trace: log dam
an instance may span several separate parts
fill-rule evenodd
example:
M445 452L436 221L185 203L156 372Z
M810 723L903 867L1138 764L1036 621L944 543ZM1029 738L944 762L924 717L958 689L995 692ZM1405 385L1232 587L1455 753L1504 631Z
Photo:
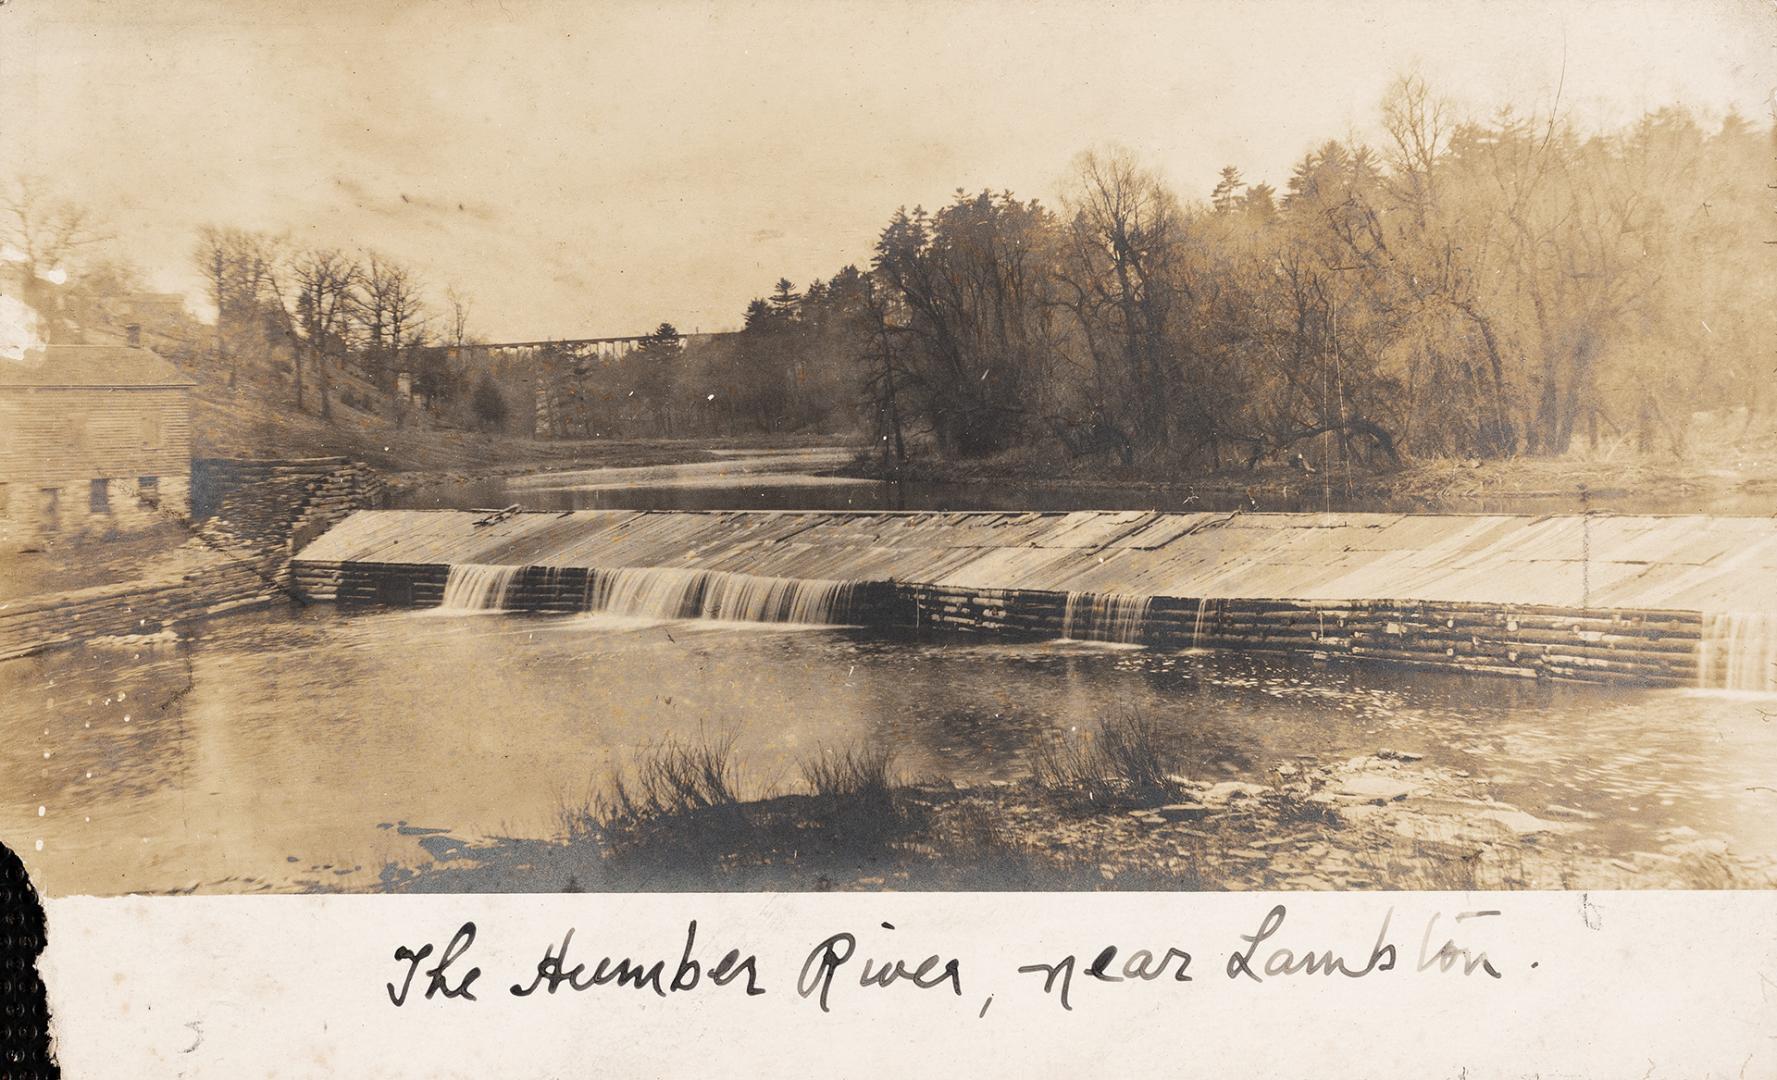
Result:
M294 583L304 598L359 604L857 625L888 631L1112 641L1166 648L1226 649L1553 679L1761 691L1777 690L1777 519L1711 516L1075 512L618 511L518 512L372 510L355 513L301 551L293 563Z

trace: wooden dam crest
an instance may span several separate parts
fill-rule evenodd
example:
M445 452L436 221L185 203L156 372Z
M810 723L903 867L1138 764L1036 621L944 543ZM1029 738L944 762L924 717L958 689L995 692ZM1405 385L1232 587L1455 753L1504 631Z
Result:
M439 566L485 564L591 569L651 567L708 570L776 578L900 583L975 590L1017 590L1181 598L1304 601L1407 601L1695 612L1777 612L1777 519L1721 516L1297 514L1162 513L1125 511L1031 512L637 511L600 510L517 514L492 522L476 511L359 511L297 554L297 572L355 564Z
M1725 517L1037 512L604 511L545 513L365 510L344 521L299 554L292 564L296 587L310 599L403 606L834 624L1027 640L1063 638L1415 665L1470 673L1759 691L1777 691L1777 520Z

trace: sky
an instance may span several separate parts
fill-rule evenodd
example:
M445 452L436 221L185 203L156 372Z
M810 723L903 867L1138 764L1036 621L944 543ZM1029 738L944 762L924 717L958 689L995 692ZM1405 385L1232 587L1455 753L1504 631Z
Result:
M1377 140L1378 102L1393 76L1415 70L1467 115L1558 108L1583 129L1623 123L1644 110L1680 101L1712 118L1731 108L1768 123L1777 86L1777 5L1771 0L1352 2L1031 2L573 3L566 0L308 0L156 0L152 4L66 0L12 0L0 5L0 171L37 174L105 220L113 254L139 265L155 288L202 294L188 252L206 222L286 233L293 244L375 249L414 265L439 299L449 284L472 297L471 329L490 341L639 334L666 319L683 331L734 328L747 302L784 275L799 284L868 258L875 236L898 206L940 206L957 188L1007 190L1054 204L1079 151L1125 145L1188 197L1206 198L1224 164L1281 188L1295 159L1329 136Z

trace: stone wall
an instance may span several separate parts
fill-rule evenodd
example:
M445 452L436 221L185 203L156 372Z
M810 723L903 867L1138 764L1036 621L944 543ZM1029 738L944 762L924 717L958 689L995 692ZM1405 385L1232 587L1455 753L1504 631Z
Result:
M49 544L94 543L122 538L157 525L185 522L188 511L188 483L184 473L154 477L97 478L74 481L0 481L0 553L39 550Z

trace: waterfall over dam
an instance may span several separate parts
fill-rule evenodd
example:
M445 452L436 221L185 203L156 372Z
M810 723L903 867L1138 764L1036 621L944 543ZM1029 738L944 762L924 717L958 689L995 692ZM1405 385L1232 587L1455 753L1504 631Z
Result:
M296 555L295 584L307 597L353 603L614 612L662 617L865 625L885 629L1283 652L1538 677L1762 690L1777 690L1777 520L1716 516L1299 514L1071 512L606 511L491 515L462 511L361 511Z
M759 577L722 571L678 568L643 567L608 570L587 569L577 575L557 567L536 567L537 583L527 583L524 566L457 563L448 566L438 611L491 613L529 609L540 590L555 601L550 610L573 601L572 590L564 591L564 583L575 582L581 596L575 610L658 619L697 619L832 626L844 620L853 588L851 582Z
M450 566L439 608L451 611L503 611L512 582L522 568L515 566L464 563Z
M1099 640L1128 644L1139 643L1145 630L1152 601L1152 597L1069 592L1065 603L1061 628L1061 637L1072 640Z
M717 570L645 567L590 571L584 610L665 619L696 618L718 620L816 625L830 625L843 622L852 585L848 582L760 577Z

